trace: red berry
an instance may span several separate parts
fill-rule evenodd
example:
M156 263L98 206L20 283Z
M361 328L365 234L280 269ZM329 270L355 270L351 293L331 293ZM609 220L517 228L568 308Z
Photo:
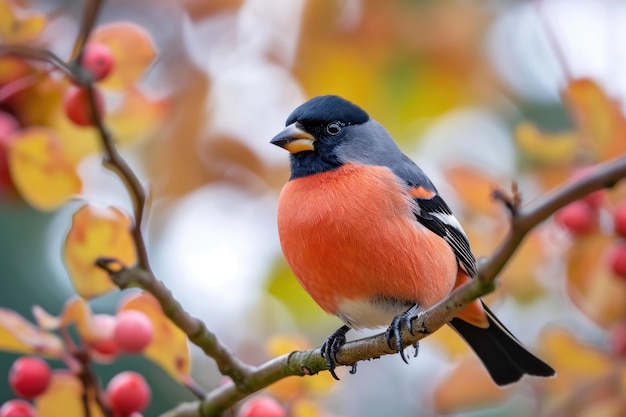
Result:
M150 401L151 397L151 391L149 386L141 374L131 371L124 371L112 378L107 387L106 392L108 396L109 405L115 413L123 414L129 414L142 411L146 408Z
M83 67L90 71L93 77L94 81L99 81L105 78L110 73L113 68L115 63L113 54L110 48L106 45L98 43L87 43L83 51L82 62Z
M593 231L597 224L597 212L585 201L579 200L569 204L558 211L555 216L556 222L571 233L575 235L582 235Z
M14 399L8 401L4 403L0 409L0 417L38 417L35 408L29 403L23 400L19 399Z
M617 206L614 215L614 229L617 235L622 237L626 237L626 203L622 203Z
M25 398L30 399L37 397L45 391L50 383L51 375L51 370L47 362L38 357L22 357L17 359L13 364L9 372L9 384L15 393Z
M626 357L626 322L623 322L614 327L611 331L610 338L611 347L614 354L620 357Z
M129 353L141 353L150 343L154 336L154 328L151 320L145 314L140 311L134 310L121 311L117 316L117 324L116 324L113 337L120 350Z
M92 111L89 100L87 91L87 89L76 86L69 87L64 96L63 105L65 112L69 119L79 126L93 126L94 124L92 116ZM97 88L94 92L97 113L101 116L104 112L104 100L102 95Z
M10 175L7 158L7 149L11 141L11 137L13 133L19 130L20 126L16 119L11 114L1 111L0 112L0 187L3 185L10 185L11 183Z
M115 356L118 352L118 346L114 339L114 333L117 322L116 317L108 314L97 314L93 316L93 325L99 337L96 339L87 341L90 347L95 350L98 354L106 356Z
M620 243L615 247L614 247L610 253L609 258L609 265L613 273L618 277L622 279L626 279L626 243Z
M260 395L262 396L257 396L247 401L243 406L239 414L239 417L287 417L287 413L284 409L274 398Z

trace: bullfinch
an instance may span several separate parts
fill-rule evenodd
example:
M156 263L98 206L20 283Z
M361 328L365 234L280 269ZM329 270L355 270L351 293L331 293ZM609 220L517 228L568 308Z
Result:
M272 139L271 143L290 151L290 179L281 191L278 206L278 230L282 249L287 262L302 286L324 311L340 318L344 325L328 337L320 349L335 379L336 354L346 340L345 335L351 329L386 327L388 344L406 359L400 330L402 325L410 326L412 317L442 300L454 289L477 275L476 262L467 237L461 226L424 172L401 151L389 133L358 106L338 96L329 95L316 97L296 108L287 119L286 128ZM544 377L553 376L555 370L527 350L504 326L481 300L477 299L462 310L449 323L473 349L497 384L504 385L517 381L525 374Z

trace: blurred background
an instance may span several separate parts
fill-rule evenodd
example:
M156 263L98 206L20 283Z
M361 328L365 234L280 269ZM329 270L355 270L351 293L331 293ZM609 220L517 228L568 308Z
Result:
M294 108L314 95L339 94L359 105L388 129L403 149L429 174L466 229L477 257L489 256L507 231L508 213L489 196L494 189L509 190L515 180L526 203L597 163L612 159L626 150L622 102L626 96L626 3L616 0L396 0L383 2L370 0L113 0L105 2L97 24L131 21L146 29L157 54L136 84L122 91L102 85L109 123L123 153L150 192L150 213L145 226L151 261L156 273L190 312L203 320L241 359L254 365L291 350L317 347L341 322L324 314L301 289L282 258L275 224L277 195L288 178L288 153L268 143ZM341 370L342 381L334 382L326 375L282 381L265 392L283 402L293 416L430 416L444 414L471 416L623 416L626 408L626 332L620 332L626 321L626 281L611 270L611 255L621 243L613 232L613 214L625 195L621 188L603 194L588 216L593 226L583 232L547 221L531 234L500 277L498 290L485 298L502 320L529 348L555 367L560 376L552 380L526 379L507 389L496 388L466 346L447 328L421 342L420 354L407 366L395 355L359 364L356 376ZM49 210L33 209L6 171L0 186L0 306L18 311L30 320L32 304L57 315L74 290L62 260L63 243L73 212L85 201L132 211L128 192L116 177L104 169L93 129L72 126L60 109L62 94L69 84L53 74L49 83L37 81L15 89L14 77L0 59L0 111L12 115L21 129L41 125L56 130L83 183L79 197ZM69 57L84 8L84 1L0 0L10 5L17 19L36 14L45 15L45 29L29 45L47 47L62 57ZM147 359L126 355L112 365L95 368L105 381L121 369L140 369L154 389L154 401L146 415L155 415L192 396ZM192 376L208 390L223 380L212 361L193 349ZM91 301L95 312L114 312L122 294L114 292ZM0 353L0 402L13 396L2 375L17 355ZM7 33L6 17L0 17L0 32Z

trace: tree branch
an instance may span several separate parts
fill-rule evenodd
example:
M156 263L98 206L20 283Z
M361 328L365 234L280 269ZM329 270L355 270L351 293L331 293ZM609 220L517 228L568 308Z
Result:
M422 313L412 320L412 328L417 329L426 329L433 332L447 323L467 304L475 299L492 291L495 287L495 280L528 233L560 208L593 192L605 188L610 188L626 176L626 157L621 157L612 161L596 166L593 172L586 177L566 184L550 192L545 196L517 209L511 217L511 227L509 233L490 257L479 264L477 279L455 290L445 299ZM298 352L294 352L274 359L253 369L247 376L245 383L236 385L232 383L221 386L210 392L202 402L185 403L161 416L218 416L238 401L259 390L287 376L297 376L312 375L326 369L326 361L321 356L319 349ZM346 343L337 354L338 364L351 366L360 361L368 360L395 353L387 344L385 333ZM404 345L409 346L424 338L428 334L418 332L411 334L405 329L402 334Z
M214 359L221 373L231 377L242 390L249 379L252 368L239 360L217 337L217 336L206 327L205 323L189 314L163 282L159 280L151 273L139 267L126 268L114 259L106 258L100 258L96 261L96 265L107 272L115 284L121 289L132 287L139 287L152 294L157 300L161 306L165 315L179 328L184 332L192 343L201 348L206 355Z
M138 255L138 265L131 268L121 266L116 260L101 258L95 263L107 272L120 289L138 286L155 296L167 317L187 335L190 341L200 347L206 355L215 360L221 373L230 376L233 382L221 386L208 393L201 401L182 404L163 416L217 416L245 397L285 377L312 375L326 369L326 360L322 358L319 349L291 353L271 360L257 367L253 367L242 362L210 331L202 321L190 315L162 282L156 278L151 269L142 229L146 208L146 193L138 177L117 150L113 139L97 109L93 81L80 66L80 54L89 37L101 4L101 0L92 0L91 9L85 13L73 55L73 62L68 64L49 51L24 47L0 46L0 55L7 54L49 63L82 85L87 89L92 115L104 151L103 164L122 180L133 200L134 225L131 231ZM479 264L477 279L455 290L445 299L412 319L412 328L425 330L411 334L405 328L401 334L405 346L414 344L450 321L465 305L495 288L495 280L530 231L560 208L594 191L612 186L626 176L626 156L600 165L586 177L556 189L540 199L523 206L515 203L507 206L511 214L511 226L508 234L490 257ZM338 364L352 366L358 362L396 353L388 345L384 333L347 343L337 353Z

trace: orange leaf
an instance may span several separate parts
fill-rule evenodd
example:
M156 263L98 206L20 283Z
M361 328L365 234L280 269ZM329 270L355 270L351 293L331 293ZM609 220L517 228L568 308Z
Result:
M129 88L137 82L154 60L157 54L150 35L144 28L133 23L127 22L116 22L100 26L91 37L90 41L106 45L111 49L115 62L115 67L107 77L99 83L103 88L120 91Z
M73 215L71 227L65 240L64 249L64 260L74 287L78 294L85 298L92 298L103 294L116 288L107 273L94 265L97 258L102 257L108 257L116 259L126 265L133 265L136 261L136 252L133 239L130 232L131 221L126 215L116 208L112 207L103 208L90 205L84 205Z
M64 204L67 200L81 191L81 182L76 172L75 166L67 161L54 131L35 127L22 130L17 135L10 143L8 149L8 159L11 176L16 187L24 199L31 205L40 210L53 210Z
M89 305L86 300L77 296L67 300L59 317L51 315L38 306L33 306L33 314L39 326L44 329L49 330L55 330L75 324L78 335L86 342L90 342L102 339L106 335L102 334L102 330L94 324L94 315Z
M20 78L25 76L33 71L32 67L24 60L10 56L0 56L0 86L3 86Z
M568 254L566 290L568 295L575 305L589 318L598 324L607 328L626 319L626 283L612 275L608 269L607 253L615 242L613 237L598 233L576 239Z
M125 299L117 311L136 310L143 312L152 322L154 329L154 336L152 341L144 351L144 355L162 368L172 377L180 382L184 382L189 376L191 364L190 353L187 340L187 336L165 316L158 301L150 293L142 292L143 293L134 294Z
M580 126L588 147L592 150L597 158L602 159L611 158L626 151L626 121L621 111L620 102L607 95L603 88L594 81L587 78L571 80L564 93L564 97L569 103Z
M503 179L497 179L490 176L486 173L480 171L474 168L463 166L456 166L446 170L446 177L453 188L471 212L478 212L492 216L502 212L501 205L495 202L491 197L492 193Z
M503 401L513 392L509 387L499 387L492 380L482 364L476 356L472 354L464 357L450 373L440 380L434 392L433 403L436 414L446 414L477 409Z
M40 353L44 355L57 358L62 356L63 352L63 343L56 335L42 330L38 328L19 314L9 309L0 308L0 350L29 354L34 353Z
M35 405L39 416L54 417L85 417L85 412L82 397L83 387L79 379L74 375L67 371L54 371L51 378L50 384L44 393L36 398ZM89 415L93 417L104 417L100 409L96 404L93 391L88 393L88 400L90 413Z
M13 9L11 4L5 1L0 3L0 38L4 44L23 44L28 43L36 39L41 33L45 27L46 23L46 18L44 15L31 13L25 14L18 13L18 11Z

